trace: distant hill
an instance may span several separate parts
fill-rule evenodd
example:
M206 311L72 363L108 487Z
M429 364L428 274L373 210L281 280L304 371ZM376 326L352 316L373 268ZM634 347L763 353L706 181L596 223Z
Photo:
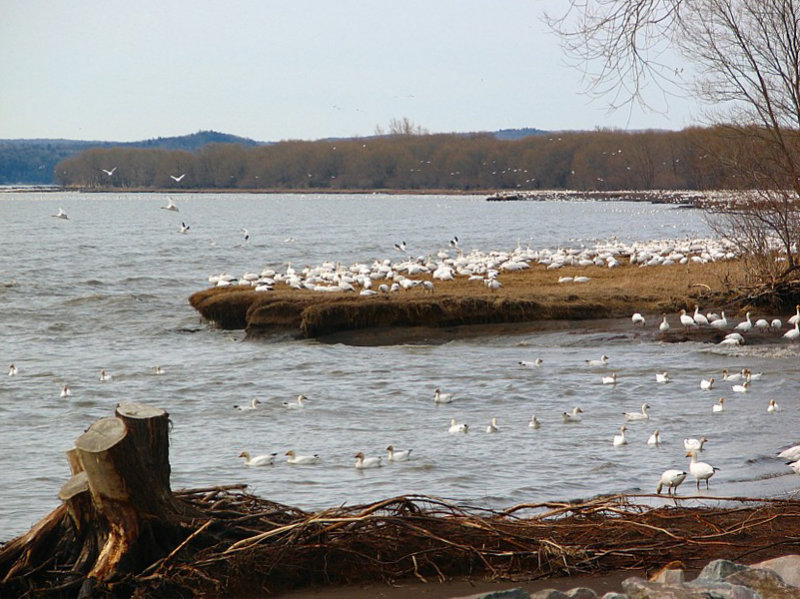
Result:
M202 131L189 135L174 137L164 137L134 142L90 141L55 139L34 139L0 140L0 185L21 184L38 184L45 185L54 183L54 168L61 160L92 148L124 147L143 148L160 148L168 150L182 150L193 152L210 143L231 143L249 146L266 145L250 139L213 131Z
M548 133L548 131L532 128L520 128L518 129L504 129L494 132L494 137L500 140L515 140L537 135L542 135Z

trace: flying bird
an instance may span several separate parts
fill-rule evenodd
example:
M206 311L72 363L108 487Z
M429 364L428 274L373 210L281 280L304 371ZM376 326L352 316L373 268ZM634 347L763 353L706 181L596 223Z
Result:
M65 211L61 208L59 208L57 213L50 215L53 217L68 220L69 218Z
M189 231L190 227L191 226L187 225L184 221L183 223L182 221L180 231L181 233L185 234Z
M166 209L165 210L178 212L179 210L172 198L168 198L167 201L167 205L159 207L162 209Z
M174 180L177 184L178 183L185 177L185 173L184 173L179 176L170 175L170 178Z
M250 237L249 231L245 228L243 228L241 229L244 235L244 241L245 243L249 241Z
M111 175L112 177L114 173L117 169L116 165L115 167L114 167L110 170L105 169L101 169L102 171L110 177Z

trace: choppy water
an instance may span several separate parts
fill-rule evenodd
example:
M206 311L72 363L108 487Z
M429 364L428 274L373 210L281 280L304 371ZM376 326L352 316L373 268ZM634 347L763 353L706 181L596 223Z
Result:
M782 343L725 350L699 343L661 344L650 334L657 320L651 316L647 332L634 331L628 322L550 323L437 344L359 347L283 338L247 342L241 334L207 327L187 303L189 294L206 286L208 274L317 264L327 260L350 262L395 257L394 243L403 240L414 255L435 251L457 234L464 248L511 249L519 242L535 247L579 246L615 236L628 241L706 235L706 226L696 211L642 203L534 202L489 203L478 197L178 195L179 214L161 210L165 195L0 193L0 541L21 533L58 504L57 491L69 475L64 453L93 420L111 415L118 400L142 401L166 408L175 423L171 438L172 483L175 488L246 482L256 494L308 509L369 501L404 493L434 494L477 506L503 507L521 502L586 497L599 493L652 492L662 469L686 466L682 438L705 435L710 439L702 458L722 469L712 480L711 495L751 495L794 491L799 480L774 455L778 448L797 439L800 379L797 348ZM244 469L239 451L283 453L290 448L323 456L317 466ZM699 379L746 366L765 374L744 397L719 384L719 393L700 391ZM355 451L382 455L387 444L414 449L412 461L365 472L353 469ZM625 411L637 411L644 400L652 404L651 422L629 424L627 447L610 446ZM585 360L607 353L621 380L615 387L600 385L600 372L586 367ZM583 424L562 425L560 414L577 404L585 411ZM311 398L305 410L289 412L280 405L302 392ZM459 438L446 433L451 417L471 424L472 432ZM455 403L436 407L431 399L435 386L457 395ZM259 396L262 409L242 414L231 407ZM651 449L644 442L656 426L662 431L663 446ZM728 412L712 417L711 406L723 394ZM771 417L765 410L770 397L778 400L784 411ZM656 370L669 370L675 382L655 384ZM490 436L482 431L494 415L502 431ZM521 368L519 360L544 359L540 369ZM71 216L69 222L50 217L60 206ZM543 423L538 431L526 426L534 412ZM58 397L64 382L74 390L69 400ZM101 367L114 376L110 383L98 381ZM16 378L4 375L12 361L20 369ZM188 235L177 233L182 220L192 226ZM250 230L251 242L243 244L242 226ZM680 493L693 492L693 482L686 481ZM163 376L153 374L156 364L165 367Z

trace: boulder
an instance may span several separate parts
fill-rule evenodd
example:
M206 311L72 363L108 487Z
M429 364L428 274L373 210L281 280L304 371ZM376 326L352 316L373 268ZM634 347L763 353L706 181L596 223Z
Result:
M794 554L768 560L752 565L753 568L758 568L770 570L774 572L781 577L786 584L796 587L800 587L800 555Z

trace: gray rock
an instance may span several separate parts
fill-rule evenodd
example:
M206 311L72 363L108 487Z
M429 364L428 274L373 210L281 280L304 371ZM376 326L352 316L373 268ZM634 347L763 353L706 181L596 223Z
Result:
M757 568L749 568L735 573L727 577L725 581L737 585L743 585L755 591L761 597L772 599L796 599L800 596L800 592L797 587L791 585L787 585L781 577L772 570Z
M670 585L682 585L685 581L685 572L681 569L663 569L655 576L649 580L653 582Z
M722 581L729 575L748 568L746 566L727 560L721 559L717 559L706 565L698 576L696 580L699 583L710 580Z
M800 555L789 555L768 560L753 565L750 567L765 569L773 571L782 578L785 583L792 586L800 587Z
M622 584L624 590L630 599L763 599L754 591L746 587L724 582L708 580L704 583L696 581L682 585L666 585L652 582L635 577L624 580Z
M497 591L493 591L454 598L452 599L530 599L530 594L523 589L519 588Z
M567 591L566 594L570 599L597 599L597 595L595 591L589 588L585 587L577 587Z
M544 589L546 590L539 591L530 595L530 599L569 599L568 595L559 590L553 589Z
M607 592L600 598L603 599L631 599L627 596L629 595L613 592Z

